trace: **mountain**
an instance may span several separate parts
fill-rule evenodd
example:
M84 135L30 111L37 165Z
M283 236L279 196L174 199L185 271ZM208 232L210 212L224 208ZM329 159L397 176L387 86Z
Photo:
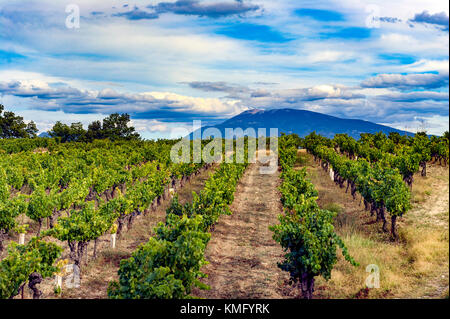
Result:
M313 131L325 137L331 138L338 133L345 133L356 139L360 138L360 133L375 133L381 131L387 134L390 132L397 132L401 134L413 136L414 133L404 131L362 120L356 119L345 119L305 110L287 109L257 110L256 109L244 112L218 125L201 127L201 132L210 127L214 127L220 130L224 138L225 136L225 128L241 128L244 130L248 128L252 128L256 130L259 128L266 128L268 137L270 128L278 128L278 135L282 132L289 134L295 133L302 137L307 135ZM190 134L190 137L198 135L198 130Z
M38 137L49 138L50 136L47 132L43 132L39 134Z

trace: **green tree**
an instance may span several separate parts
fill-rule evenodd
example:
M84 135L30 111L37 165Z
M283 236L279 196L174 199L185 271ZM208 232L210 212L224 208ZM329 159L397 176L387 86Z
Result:
M139 139L139 134L136 132L134 127L128 125L130 118L129 114L124 114L114 113L109 116L103 120L103 124L102 129L104 136L111 140L122 139L132 140L133 139Z
M73 141L82 141L85 139L86 133L86 132L83 127L81 122L75 122L77 123L72 123L70 127L70 140Z
M96 140L97 139L101 139L105 138L104 134L103 133L102 125L100 121L95 121L90 124L89 123L88 130L86 136L86 138L90 141Z
M4 106L0 103L0 138L29 138L36 137L36 133L38 132L36 125L33 121L27 124L24 122L23 117L18 116L14 113L8 111L4 112Z
M448 141L449 141L450 137L449 131L445 131L442 137Z
M48 132L51 137L59 138L62 143L76 141L83 141L87 132L83 128L82 124L79 122L73 123L69 126L58 121L57 121L53 127L51 131Z
M25 129L25 130L28 135L28 137L36 137L37 134L39 130L37 129L36 124L32 121L30 121L27 125Z

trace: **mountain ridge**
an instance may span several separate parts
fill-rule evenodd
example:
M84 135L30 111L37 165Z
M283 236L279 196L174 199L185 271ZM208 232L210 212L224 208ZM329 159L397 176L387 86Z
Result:
M381 131L386 134L390 132L397 132L403 135L413 136L414 133L397 129L387 126L360 119L346 119L312 111L285 108L281 109L271 109L267 110L253 109L245 111L231 118L224 121L223 123L210 126L206 126L190 134L189 137L197 136L199 130L203 131L209 128L215 128L219 129L223 137L225 137L225 128L241 128L244 130L251 128L255 129L262 128L266 128L266 136L269 136L269 128L278 128L278 133L297 134L301 137L305 136L314 131L318 134L331 138L336 134L345 133L356 139L359 139L361 133L375 133Z

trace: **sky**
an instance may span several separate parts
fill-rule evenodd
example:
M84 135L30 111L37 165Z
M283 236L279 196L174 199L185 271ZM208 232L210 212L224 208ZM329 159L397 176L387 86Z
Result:
M85 126L114 112L129 113L138 132L145 138L173 137L180 128L192 129L192 120L202 120L202 124L215 124L250 109L294 108L314 111L344 118L362 119L414 132L421 130L440 135L449 128L449 3L441 0L360 1L356 0L323 1L271 0L168 0L162 1L22 0L10 1L0 0L0 103L28 121L33 120L41 132L49 130L57 120L65 123L82 122Z

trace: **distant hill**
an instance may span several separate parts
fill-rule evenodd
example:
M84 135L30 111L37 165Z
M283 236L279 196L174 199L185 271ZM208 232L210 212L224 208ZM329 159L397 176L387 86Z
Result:
M241 128L244 130L248 128L252 128L256 130L259 128L266 128L268 136L270 128L278 128L278 134L283 132L287 134L295 133L302 137L307 135L313 131L325 137L331 138L338 133L345 133L354 138L359 139L361 133L375 133L381 131L388 135L391 132L397 132L401 134L413 136L415 133L408 132L366 121L357 119L344 119L320 113L305 110L287 109L273 109L271 110L252 110L246 111L218 125L202 127L202 131L210 127L218 128L222 132L222 136L225 137L225 128ZM192 139L192 132L190 136Z
M48 138L51 137L47 132L43 132L39 134L38 137Z

